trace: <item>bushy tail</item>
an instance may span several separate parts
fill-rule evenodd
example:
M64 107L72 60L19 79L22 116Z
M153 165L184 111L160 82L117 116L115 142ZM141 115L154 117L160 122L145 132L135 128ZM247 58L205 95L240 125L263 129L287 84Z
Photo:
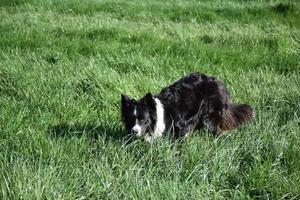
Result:
M255 114L254 109L252 109L249 105L245 104L230 104L228 109L226 112L220 125L220 129L223 130L231 130L248 121L252 118L254 118Z

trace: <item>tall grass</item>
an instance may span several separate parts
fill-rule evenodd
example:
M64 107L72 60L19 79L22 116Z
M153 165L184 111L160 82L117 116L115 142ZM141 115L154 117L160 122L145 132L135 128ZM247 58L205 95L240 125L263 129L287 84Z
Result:
M53 0L0 0L0 199L223 199L300 199L300 132L299 128L300 96L300 5L298 1L237 1L233 0L219 1L147 1ZM182 142L174 142L162 138L152 145L139 140L127 146L123 140L125 134L120 119L119 106L120 94L125 93L137 98L149 91L157 93L164 87L191 71L198 71L218 77L224 81L231 94L233 101L252 104L256 110L256 119L237 130L225 134L218 138L212 136L205 130L196 133Z

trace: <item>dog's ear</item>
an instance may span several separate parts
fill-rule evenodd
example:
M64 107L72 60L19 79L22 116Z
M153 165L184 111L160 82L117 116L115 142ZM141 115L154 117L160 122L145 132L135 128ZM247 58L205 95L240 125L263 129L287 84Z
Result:
M127 95L121 94L121 102L122 106L126 106L126 107L130 105L131 104L131 100Z
M155 102L151 93L150 92L148 93L144 96L144 100L146 104L147 105L152 108L156 107L155 106Z

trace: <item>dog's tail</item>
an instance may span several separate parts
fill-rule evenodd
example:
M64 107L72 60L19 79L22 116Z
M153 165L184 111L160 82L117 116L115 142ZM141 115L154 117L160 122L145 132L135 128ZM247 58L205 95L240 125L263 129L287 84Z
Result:
M229 104L229 107L224 114L222 121L220 124L220 129L225 131L227 130L231 130L248 121L253 118L254 118L255 114L255 113L254 109L250 106L246 104Z

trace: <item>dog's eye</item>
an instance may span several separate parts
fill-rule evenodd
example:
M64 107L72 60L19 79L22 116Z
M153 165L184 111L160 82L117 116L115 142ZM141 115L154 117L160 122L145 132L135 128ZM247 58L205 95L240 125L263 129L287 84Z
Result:
M145 122L145 119L140 119L138 120L142 123Z

